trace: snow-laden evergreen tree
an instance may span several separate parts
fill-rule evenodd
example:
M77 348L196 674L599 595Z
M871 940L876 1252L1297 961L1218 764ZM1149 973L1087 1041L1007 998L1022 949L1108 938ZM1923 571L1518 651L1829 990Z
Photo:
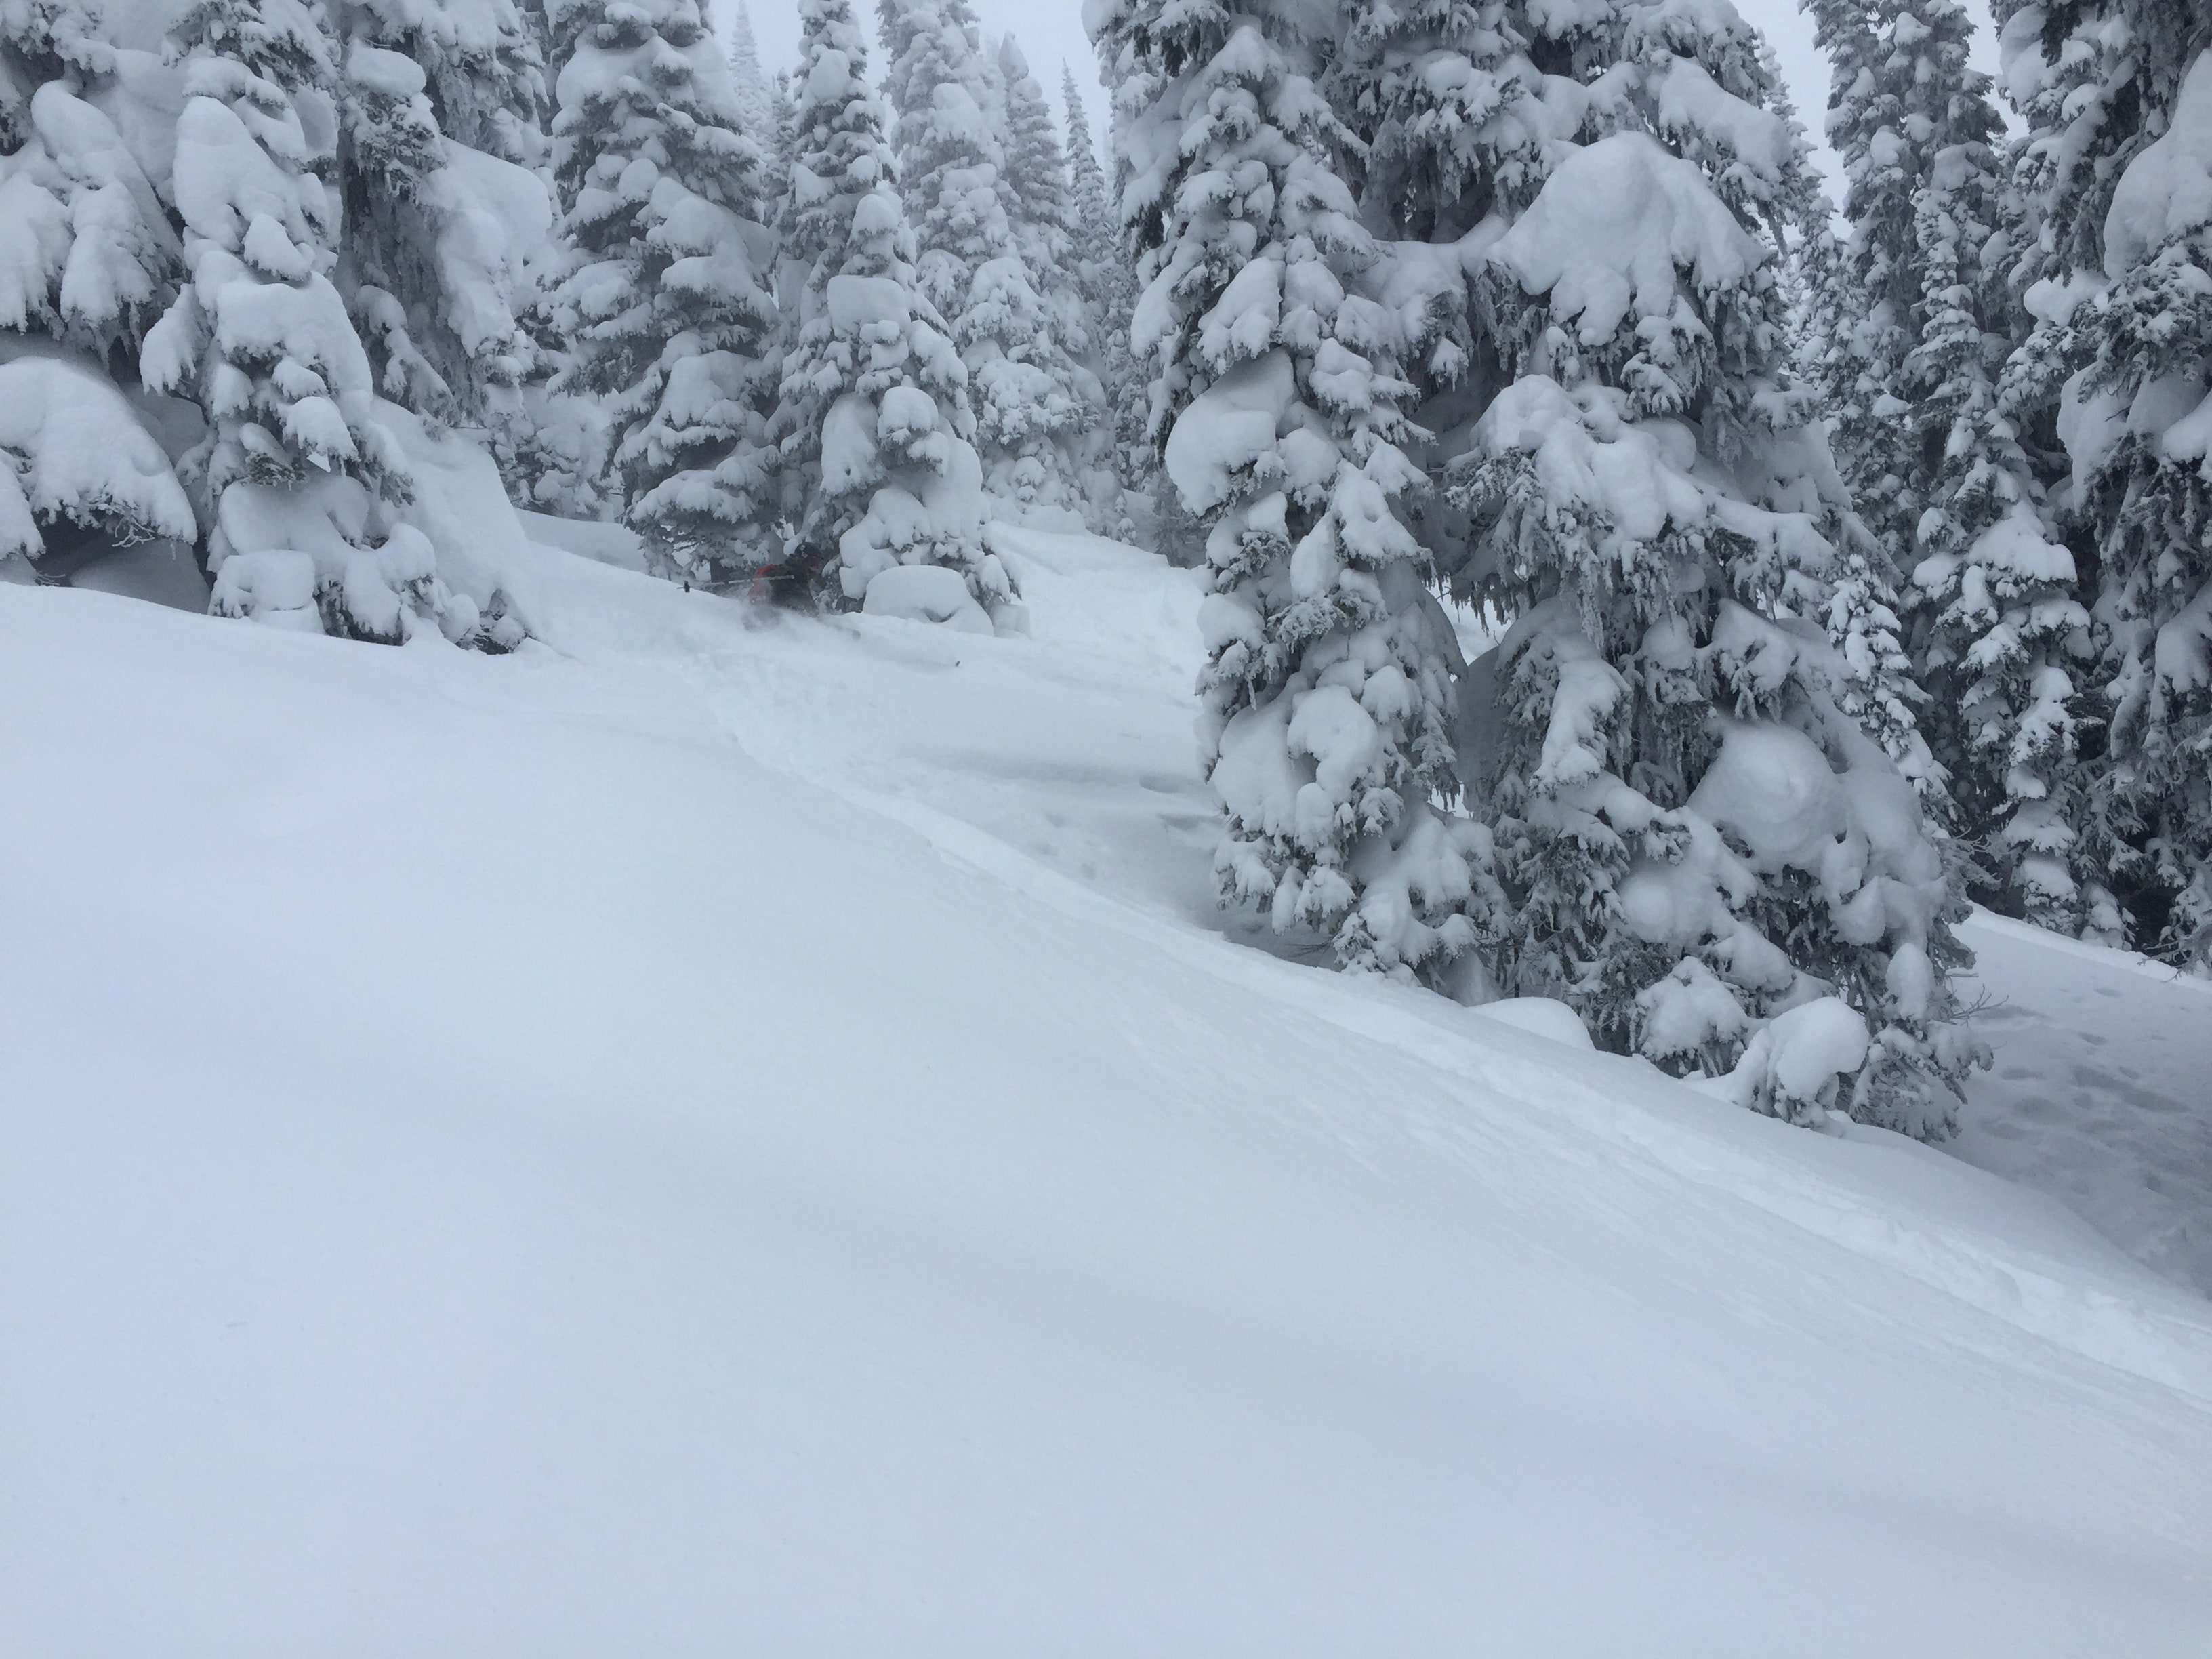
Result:
M790 167L797 146L796 100L789 72L780 70L770 89L771 142L763 146L763 190L769 219L774 219L788 191Z
M1000 43L997 58L1004 107L1002 184L1017 249L1041 302L1041 314L1016 349L1044 395L1036 398L1024 458L1011 480L1018 501L1079 513L1089 528L1110 534L1121 516L1113 465L1111 426L1102 418L1109 406L1093 332L1097 325L1078 265L1070 218L1072 179L1051 110L1014 37L1009 33ZM977 376L977 387L988 396L988 377Z
M747 5L738 0L732 19L727 57L734 107L739 129L765 154L774 147L778 124L775 95L762 65Z
M2083 0L2063 8L1999 6L2005 87L2029 125L2022 147L2025 217L2037 234L2026 301L2039 320L2007 377L2019 402L2067 370L2057 424L2071 465L2058 504L2073 546L2086 556L2098 659L2089 673L2093 710L2108 723L2085 782L2082 865L2110 876L2118 905L2089 904L2092 931L2109 929L2124 907L2133 943L2212 971L2212 488L2203 471L2212 410L2212 15L2189 0Z
M343 215L336 281L356 320L384 396L434 420L482 424L536 367L537 346L523 323L538 298L527 252L550 250L550 204L534 166L543 158L545 84L536 40L514 0L338 0L329 8L343 41L338 181ZM535 250L515 246L513 231L527 225Z
M550 101L541 40L521 0L341 0L348 42L368 38L412 58L423 71L426 92L442 137L453 144L527 167L545 159Z
M2082 889L2073 868L2080 806L2075 671L2089 641L2088 618L2075 596L2075 562L2048 522L2043 493L1998 392L2004 357L2026 330L2004 277L2014 257L2006 224L2006 183L1996 147L2002 134L1988 78L1967 63L1972 23L1954 0L1922 0L1882 17L1881 84L1896 88L1893 137L1915 180L1910 244L1894 257L1917 277L1918 302L1911 313L1914 337L1891 395L1909 410L1895 424L1912 495L1923 503L1909 545L1919 671L1931 696L1919 720L1950 776L1960 819L1996 884L1991 896L2041 923L2070 932L2081 926Z
M1474 670L1464 703L1469 780L1512 913L1488 953L1502 988L1566 999L1607 1047L1639 1052L1672 1070L1734 1073L1738 1098L1791 1117L1817 1117L1819 1105L1770 1088L1776 1046L1808 1024L1832 1037L1859 1027L1802 1011L1837 998L1865 1020L1836 1105L1855 1116L1932 1138L1950 1127L1959 1079L1979 1054L1948 980L1965 956L1950 931L1964 901L1909 779L1840 700L1860 681L1822 626L1848 551L1870 541L1832 463L1810 397L1787 377L1788 326L1776 250L1803 198L1802 147L1778 114L1757 35L1730 12L1615 0L1606 6L1523 14L1533 60L1577 70L1547 76L1528 109L1550 116L1542 188L1487 249L1486 289L1509 384L1481 416L1457 494L1478 525L1457 580L1478 585L1512 623L1504 641Z
M331 277L340 218L335 186L341 75L327 15L292 0L200 0L178 21L172 37L183 69L171 191L182 228L187 281L143 343L142 376L148 389L190 396L205 414L209 434L183 467L199 492L216 612L393 643L434 629L453 641L504 649L520 640L520 625L500 596L454 592L440 574L438 548L397 511L412 494L396 438L377 416L369 361Z
M82 5L6 0L0 3L0 329L45 334L89 352L118 376L134 380L137 353L145 331L168 305L183 275L182 246L147 171L104 105L113 103L115 52L100 15Z
M1543 112L1528 102L1542 90L1542 79L1528 57L1529 31L1523 8L1507 0L1410 0L1401 6L1348 9L1345 35L1329 68L1326 85L1334 106L1358 141L1346 155L1367 223L1401 243L1442 246L1455 244L1496 213L1509 217L1526 206L1543 181L1550 128Z
M1118 226L1118 216L1110 201L1080 89L1071 68L1062 65L1070 177L1069 222L1083 230L1073 250L1072 268L1085 308L1086 334L1094 349L1091 365L1102 383L1106 407L1100 428L1112 447L1108 459L1120 492L1110 533L1127 541L1153 530L1160 480L1157 453L1148 435L1149 390L1146 378L1130 350L1130 327L1137 292L1134 267L1122 238L1107 228Z
M1771 38L1759 38L1757 55L1761 76L1772 89L1769 110L1786 131L1796 160L1775 213L1765 217L1762 228L1786 266L1794 252L1812 239L1830 229L1835 210L1813 162L1814 146L1790 91Z
M726 69L694 0L552 0L559 109L552 129L563 233L579 256L556 296L571 356L562 386L605 398L627 523L642 536L664 573L696 580L720 580L770 558L775 484L767 425L775 387L769 236L757 220L760 151L738 128Z
M1007 179L1001 122L993 112L1006 100L979 48L976 23L966 0L882 0L879 12L901 189L917 245L921 289L950 326L968 371L976 442L990 492L1018 513L1038 507L1060 515L1079 513L1083 502L1076 445L1083 422L1082 373L1060 336L1064 325L1028 258L1016 218L1023 194Z
M979 266L1013 252L1013 235L1000 182L1001 149L988 112L993 99L980 49L978 25L968 0L884 0L878 8L878 34L888 59L883 95L890 110L898 186L916 246L916 277L925 298L957 327Z
M133 544L166 538L191 582L190 551L199 538L194 511L151 424L137 386L137 357L145 331L173 299L184 276L183 250L145 167L109 110L144 138L160 129L121 86L117 52L104 17L87 6L0 0L0 578L61 580L92 558Z
M1095 140L1082 90L1071 65L1062 63L1062 89L1066 135L1065 150L1069 169L1069 202L1066 218L1074 228L1095 236L1102 227L1113 222L1105 179L1098 162ZM1094 212L1109 214L1103 221L1085 216ZM1125 286L1133 289L1133 270ZM1083 257L1082 238L1079 238L1079 258Z
M1846 216L1862 233L1832 249L1823 243L1827 210L1811 179L1794 112L1778 91L1772 56L1761 42L1758 77L1777 88L1767 111L1796 135L1796 161L1766 222L1767 240L1787 258L1790 226L1814 244L1803 256L1823 279L1843 284L1838 303L1816 302L1815 310L1839 327L1835 338L1799 343L1832 415L1836 457L1863 507L1862 520L1872 535L1848 537L1839 549L1824 611L1826 626L1853 675L1838 694L1844 710L1875 735L1941 817L1949 817L1948 777L1917 729L1917 712L1926 701L1906 649L1902 590L1918 503L1891 465L1895 434L1883 410L1896 367L1909 347L1909 307L1917 302L1911 270L1895 262L1883 231L1911 220L1912 191L1895 132L1882 137L1881 111L1894 110L1895 90L1879 88L1870 67L1881 59L1871 13L1889 0L1802 0L1832 63L1829 137L1845 163L1849 183Z
M1887 572L1855 569L1838 587L1838 600L1864 591L1857 606L1833 605L1847 646L1871 665L1855 708L1902 757L1911 726L1928 739L1960 830L1993 882L1990 899L2069 932L2079 924L2078 886L2070 870L2076 722L2069 659L2087 646L2086 617L2072 599L2073 560L2043 523L2041 493L1997 394L2004 356L2021 331L2004 277L2009 260L1990 80L1967 64L1971 23L1954 0L1808 0L1833 68L1830 133L1847 170L1849 240L1821 264L1814 371L1833 412L1838 459L1869 515L1911 579L1901 606L1914 614L1912 655L1932 696L1918 698L1895 632ZM1933 801L1932 774L1917 779Z
M1051 112L1016 38L1011 33L1002 38L996 54L1003 99L1002 173L1009 210L1024 258L1041 269L1040 282L1050 282L1071 265L1073 243L1067 218L1072 185L1068 164Z
M778 216L781 386L771 428L779 453L790 566L809 574L818 601L842 609L871 604L969 620L1008 604L1014 590L1001 562L983 545L981 477L962 356L917 276L915 240L901 202L882 102L866 84L866 47L848 0L801 0L801 71L797 79L788 188Z
M1085 20L1118 91L1117 137L1128 176L1121 206L1142 258L1134 350L1152 367L1152 424L1179 500L1205 526L1212 592L1200 613L1210 659L1203 678L1207 770L1228 820L1217 866L1225 896L1262 904L1276 927L1320 930L1343 965L1437 978L1474 941L1483 883L1480 832L1438 805L1455 790L1448 707L1459 656L1448 621L1424 585L1424 555L1401 518L1403 499L1425 482L1403 448L1410 439L1396 313L1359 290L1379 257L1332 158L1351 141L1316 88L1313 75L1334 44L1334 15L1314 10L1322 34L1302 35L1287 8L1256 3L1194 9L1164 0L1091 0Z
M521 162L538 177L542 188L527 201L511 199L500 240L514 293L508 307L519 325L521 373L514 384L488 387L487 436L507 489L515 503L568 518L608 520L620 514L619 483L608 467L608 425L599 398L567 385L568 334L558 315L557 290L581 258L562 237L550 128L554 114L556 46L546 0L512 0L536 70L537 122L520 146L480 146L488 154Z
M1406 337L1405 372L1418 391L1411 410L1423 434L1410 451L1436 483L1468 450L1474 422L1501 387L1501 361L1475 292L1482 248L1532 199L1548 170L1550 126L1536 100L1543 82L1528 53L1529 38L1522 9L1504 0L1413 0L1412 3L1350 9L1347 29L1322 84L1334 108L1357 141L1340 159L1356 192L1364 224L1384 243L1391 276L1386 290ZM1465 544L1469 526L1448 494L1432 491L1414 503L1408 520L1429 550L1449 566Z

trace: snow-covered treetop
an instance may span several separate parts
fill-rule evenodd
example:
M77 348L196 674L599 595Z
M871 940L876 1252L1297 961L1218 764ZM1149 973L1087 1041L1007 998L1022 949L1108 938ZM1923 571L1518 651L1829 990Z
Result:
M1001 40L997 62L1004 88L1003 179L1010 212L1027 243L1024 252L1035 267L1031 275L1041 283L1066 263L1073 251L1067 230L1069 177L1066 157L1048 104L1013 35Z
M866 79L866 46L848 0L800 0L801 23L808 54L795 87L791 174L780 227L788 248L823 249L827 273L877 276L915 257L896 189L896 168L887 139L888 112Z
M337 74L331 35L320 26L315 9L302 0L199 0L177 22L172 35L179 46L208 67L230 59L287 92L330 86ZM210 95L261 97L252 88L207 67L200 74L200 89Z
M1558 137L1559 118L1540 103L1543 78L1528 55L1532 24L1510 0L1408 0L1407 3L1356 9L1339 56L1323 77L1330 97L1362 142L1350 156L1369 211L1412 240L1442 243L1465 234L1492 212L1519 209L1542 183L1547 146Z
M731 23L728 58L733 95L741 129L765 151L774 147L777 120L774 94L763 68L747 7L742 0L737 0Z
M888 58L884 94L896 114L895 142L901 187L919 249L918 269L922 291L946 318L956 317L967 305L974 275L981 265L1014 252L1014 240L1007 213L998 101L979 50L977 26L965 0L883 0L879 29Z
M1304 281L1322 282L1341 297L1336 277L1322 276L1326 265L1368 264L1376 249L1330 155L1357 143L1298 64L1307 46L1264 5L1139 7L1128 0L1090 0L1085 16L1117 83L1122 222L1134 231L1142 291L1132 325L1132 349L1156 362L1153 418L1156 432L1203 386L1239 362L1261 356L1305 326L1315 301L1285 284L1285 260L1295 255ZM1271 259L1253 258L1272 243Z
M355 37L398 54L417 65L441 133L455 143L526 166L538 161L548 94L536 39L516 0L344 0Z
M1589 123L1598 131L1638 125L1656 134L1704 171L1721 198L1747 221L1780 227L1805 221L1809 184L1798 138L1778 106L1779 88L1763 38L1726 0L1615 0L1611 22L1613 61L1589 86Z
M559 112L553 125L555 173L567 205L568 232L587 252L626 240L641 217L656 219L678 207L660 187L665 174L681 179L681 192L726 215L752 207L762 160L757 146L739 131L727 70L694 0L549 0L556 43L570 48L557 77ZM702 245L695 234L684 239L690 246Z
M981 70L981 32L976 15L967 0L882 0L878 6L878 34L886 56L883 94L895 111L928 111L944 88L956 88L973 107L972 118L961 100L955 100L937 129L946 137L981 143L986 136L978 125L959 129L953 124L964 119L981 124L991 101Z
M1103 179L1082 95L1072 66L1063 63L1063 100L1068 137L1066 152L1079 204L1087 201L1085 191L1096 187L1102 204L1104 198Z

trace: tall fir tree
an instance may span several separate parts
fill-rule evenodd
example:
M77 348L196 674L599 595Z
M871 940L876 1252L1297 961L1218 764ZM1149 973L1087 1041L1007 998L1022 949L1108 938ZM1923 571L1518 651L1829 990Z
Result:
M440 422L486 422L495 404L532 372L538 349L524 323L537 299L531 272L494 227L516 216L515 203L548 211L550 204L530 202L544 146L545 84L537 41L522 12L508 0L458 9L426 0L343 0L329 8L342 45L337 182L343 219L335 279L355 319L384 396Z
M2212 401L2212 206L2202 185L2212 160L2212 15L2189 0L2079 0L2063 7L1999 6L2005 83L2028 126L2021 149L2023 217L2036 233L2025 298L2039 320L2007 378L2021 404L2063 375L2057 426L2070 468L2059 493L2060 517L2085 568L2097 658L2088 674L2095 710L2108 724L2084 787L2083 863L2109 875L2133 943L2203 971L2212 971L2212 489L2201 468Z
M1912 408L1903 426L1926 506L1917 522L1912 571L1917 655L1930 700L1921 722L1952 776L1962 819L1994 878L1990 896L2043 925L2073 933L2084 921L2085 884L2077 866L2081 716L2075 681L2090 642L2089 618L2075 596L2075 562L2051 523L2046 498L1999 391L2005 358L2027 330L2003 276L2014 259L1990 79L1967 62L1972 25L1955 0L1924 0L1886 21L1886 77L1898 85L1902 138L1922 151L1911 229L1921 290L1917 343L1904 362L1903 397Z
M1097 421L1108 397L1097 369L1091 319L1076 264L1069 218L1071 177L1052 113L1014 36L1001 40L997 59L1004 108L1002 190L1018 254L1039 303L1035 319L1012 343L1030 409L1018 459L1000 490L1022 504L1080 516L1086 527L1105 532L1115 528L1119 515L1111 465L1111 433ZM988 397L988 376L978 376L978 387Z
M1837 302L1817 307L1838 332L1813 344L1808 366L1832 413L1834 449L1871 536L1850 538L1840 549L1824 613L1826 624L1852 673L1838 696L1844 710L1866 726L1906 772L1929 807L1948 821L1952 811L1946 773L1918 730L1917 714L1927 701L1906 647L1902 590L1920 502L1890 463L1895 452L1887 407L1918 297L1910 262L1899 260L1889 233L1911 222L1912 188L1894 135L1875 137L1893 96L1878 88L1869 68L1880 59L1870 12L1884 0L1802 0L1832 63L1829 139L1844 160L1849 179L1845 216L1855 227L1874 226L1832 248L1825 246L1826 209L1814 191L1801 137L1780 212L1767 216L1768 240L1786 259L1789 226L1815 242L1814 270L1843 288ZM1778 91L1769 112L1796 135L1796 112ZM1778 89L1772 54L1761 45L1759 76Z
M2045 522L2043 495L1998 392L2005 356L2024 330L2004 277L2012 261L1990 79L1968 64L1971 22L1954 0L1884 0L1875 4L1808 0L1832 68L1830 132L1847 172L1850 239L1822 268L1815 371L1835 414L1839 463L1906 573L1912 654L1929 696L1913 714L1948 781L1959 827L1987 875L1990 901L2068 932L2081 925L2082 890L2075 872L2078 720L2072 672L2087 642L2087 617L2073 598L2073 559Z
M1209 655L1203 682L1207 769L1227 820L1216 866L1225 896L1264 906L1276 928L1318 930L1343 965L1437 979L1474 941L1481 903L1479 836L1436 805L1456 791L1448 710L1457 651L1448 622L1425 586L1423 553L1401 518L1403 500L1425 483L1403 447L1412 438L1395 313L1359 289L1380 257L1333 161L1351 140L1313 80L1336 38L1334 15L1318 35L1303 33L1287 9L1258 3L1195 9L1155 0L1097 0L1085 16L1118 94L1116 131L1127 179L1121 206L1142 262L1134 351L1152 365L1152 418L1177 497L1205 527L1212 591L1200 616Z
M182 61L185 103L178 122L172 191L183 228L188 282L143 342L141 372L149 388L190 395L206 414L210 433L185 465L201 495L216 611L393 643L434 628L455 641L503 648L521 637L514 620L447 587L428 537L393 512L412 492L395 438L376 416L369 361L331 278L340 216L335 191L340 79L337 43L324 13L293 0L201 0L178 21L172 37Z
M773 147L778 126L775 93L763 67L745 0L737 0L732 16L727 58L734 105L739 129L765 154Z
M1910 781L1844 701L1863 681L1821 627L1856 554L1879 555L1834 471L1808 394L1787 375L1788 322L1777 252L1803 210L1802 148L1776 102L1760 41L1735 15L1616 2L1606 7L1522 15L1532 59L1574 70L1546 76L1528 118L1547 119L1541 189L1486 250L1486 290L1509 384L1481 416L1456 494L1477 526L1455 579L1484 592L1512 624L1501 647L1476 666L1463 704L1476 814L1490 830L1511 918L1489 953L1503 989L1565 997L1607 1047L1639 1052L1671 1070L1729 1073L1739 1099L1790 1117L1817 1117L1824 1105L1929 1139L1951 1127L1960 1078L1981 1055L1948 981L1965 956L1950 931L1964 902ZM1830 1100L1790 1096L1771 1064L1778 1019L1825 997L1840 998L1871 1030L1871 1041Z
M1073 448L1082 419L1077 368L1060 336L1061 323L1028 258L1018 218L1024 196L1007 178L1003 136L1008 95L981 53L976 21L965 0L882 0L879 28L887 56L886 96L896 115L895 142L902 195L917 240L917 276L926 296L948 322L969 375L969 394L988 488L1012 510L1078 511L1082 499Z
M1495 234L1532 200L1548 171L1547 125L1534 101L1544 82L1529 57L1527 21L1509 0L1417 0L1412 4L1348 9L1348 28L1322 85L1355 142L1339 159L1359 201L1362 221L1385 245L1392 273L1389 295L1406 336L1405 371L1418 391L1411 408L1422 435L1410 451L1437 486L1468 451L1474 422L1502 386L1504 369L1475 282L1481 262L1468 251ZM1465 544L1470 526L1448 491L1434 489L1410 504L1409 521L1431 555L1449 568Z
M1910 546L1921 503L1900 467L1908 459L1894 432L1892 387L1899 382L1922 291L1913 261L1912 185L1901 133L1897 132L1896 88L1881 86L1881 52L1870 0L1802 0L1829 66L1828 141L1845 170L1844 217L1850 228L1815 270L1826 292L1819 302L1826 327L1808 341L1808 366L1823 395L1836 459L1860 499L1867 523L1893 547Z
M1103 386L1106 417L1100 424L1111 447L1108 459L1119 492L1110 532L1125 540L1154 530L1160 481L1156 452L1148 436L1149 385L1130 348L1130 328L1136 295L1135 270L1123 239L1101 231L1119 223L1096 152L1095 141L1081 92L1071 67L1062 65L1070 179L1069 217L1073 224L1087 228L1073 252L1073 270L1085 307L1086 335L1093 351L1090 365Z
M757 220L761 154L738 128L726 66L692 0L553 0L559 111L552 128L564 234L579 255L556 299L571 359L564 384L606 399L626 522L641 534L664 573L690 580L718 581L770 560L775 484L768 425L775 387L769 236Z
M1014 240L1000 183L1001 151L987 109L993 100L980 51L980 30L968 0L884 0L878 9L878 35L887 59L883 95L890 108L898 188L916 246L916 276L926 298L957 327L979 266L1012 252Z
M1072 185L1069 167L1050 108L1014 35L1003 36L996 54L1004 102L1003 177L1009 212L1025 259L1039 270L1039 282L1053 281L1071 264L1073 244L1068 217Z
M771 143L764 147L763 183L767 219L773 221L788 191L791 164L798 145L796 102L788 71L779 72L770 89Z
M901 202L882 102L866 84L866 47L848 0L800 0L801 71L796 82L788 188L779 211L780 392L770 430L778 447L790 564L810 577L815 598L836 609L862 606L877 580L899 568L942 568L957 574L971 605L994 611L1015 597L1011 577L982 542L981 468L974 447L966 368L917 272L915 243Z

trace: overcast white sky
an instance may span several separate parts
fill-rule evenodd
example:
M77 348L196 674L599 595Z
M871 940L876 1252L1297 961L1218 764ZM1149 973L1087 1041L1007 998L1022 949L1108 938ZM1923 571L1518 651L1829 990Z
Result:
M1061 61L1073 64L1103 154L1106 94L1097 87L1096 59L1080 22L1080 0L970 0L988 36L1013 32L1054 106L1059 108ZM1826 62L1814 44L1811 23L1798 9L1795 0L1737 0L1738 9L1771 39L1801 114L1816 143L1820 141L1827 94ZM796 64L799 33L796 0L746 0L757 40L769 71ZM1996 67L1986 0L1965 0L1981 27L1977 58L1985 69ZM870 30L872 70L879 76L882 66L873 49L872 0L854 0ZM1823 149L1819 156L1833 195L1840 195L1832 157ZM736 0L710 0L719 24L735 9Z

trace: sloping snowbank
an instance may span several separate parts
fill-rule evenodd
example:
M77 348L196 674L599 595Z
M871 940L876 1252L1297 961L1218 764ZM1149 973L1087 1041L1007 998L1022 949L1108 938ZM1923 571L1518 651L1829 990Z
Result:
M1979 914L1960 933L1978 957L1966 994L1989 999L1981 1020L1996 1049L1994 1070L1976 1078L1954 1152L1972 1164L2057 1197L2140 1261L2212 1297L2212 985L2135 955L2079 943L2003 918Z
M596 562L636 572L645 571L647 562L642 542L637 533L620 523L571 520L520 508L515 514L532 540L547 548L571 553Z
M1182 672L1164 629L1187 579L1109 544L1037 536L1022 556L1036 638L991 640L878 618L753 628L739 607L550 551L538 554L532 612L548 641L499 662L432 645L383 650L199 619L88 593L0 587L0 774L29 830L0 887L0 1604L23 1651L269 1654L1190 1653L2201 1654L2212 1641L2212 1317L2039 1200L1893 1137L1814 1137L1424 995L1309 971L1223 941L1178 858L1199 810Z

